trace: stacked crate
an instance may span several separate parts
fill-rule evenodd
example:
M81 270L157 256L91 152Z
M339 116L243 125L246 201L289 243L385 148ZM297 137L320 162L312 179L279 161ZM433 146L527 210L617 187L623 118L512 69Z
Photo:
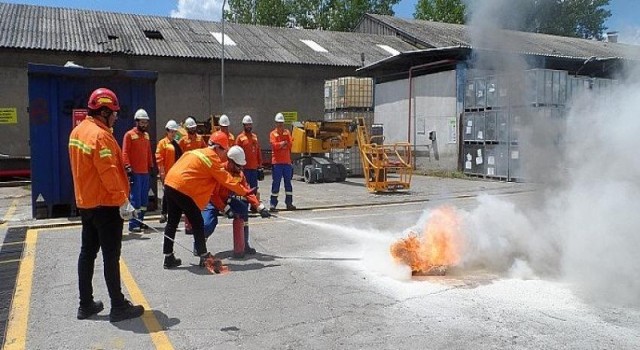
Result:
M564 108L568 98L569 77L566 71L542 69L531 69L519 74L492 75L473 78L467 81L464 105L466 110L463 116L463 172L470 175L514 181L523 179L521 160L522 156L521 151L523 133L528 131L527 127L533 119L552 122L551 114L556 120L564 116Z
M325 112L324 119L328 121L335 120L350 120L354 121L358 117L363 117L367 125L373 125L373 82L371 78L348 77L339 78L325 81L324 92ZM336 149L331 151L328 155L330 159L345 166L349 176L362 176L363 172L359 148L356 146L349 149Z
M571 100L584 93L593 92L595 96L605 99L611 96L612 88L618 83L614 80L576 76L571 76L565 71L542 69L531 69L519 74L512 74L477 76L467 80L465 87L464 110L462 121L463 154L461 158L463 172L470 175L515 181L524 179L521 162L523 148L522 141L525 132L529 132L532 123L544 123L554 131L546 136L545 142L551 142L559 146L563 141L565 110Z

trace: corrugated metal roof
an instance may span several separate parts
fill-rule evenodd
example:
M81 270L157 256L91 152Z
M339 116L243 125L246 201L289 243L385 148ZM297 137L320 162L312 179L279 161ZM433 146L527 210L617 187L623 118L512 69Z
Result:
M469 26L419 20L409 20L385 15L367 14L366 16L396 30L399 36L412 39L428 47L435 48L457 46L467 46L480 49L499 50L538 55L575 58L588 58L594 56L600 58L618 57L628 59L640 59L640 46L583 39L535 33L506 30L491 30L491 37L476 38L472 40Z
M166 17L150 16L14 4L0 3L0 48L8 48L67 51L97 53L118 53L130 55L217 59L221 58L222 48L210 32L221 32L221 23ZM360 54L365 53L365 63L375 62L392 55L375 45L384 44L402 52L414 50L413 46L394 36L384 36L367 34L279 28L225 23L225 34L236 42L236 46L225 45L225 58L229 60L358 67L362 64ZM328 52L315 52L300 40L312 40L328 50ZM144 35L144 30L159 31L164 39L149 39Z

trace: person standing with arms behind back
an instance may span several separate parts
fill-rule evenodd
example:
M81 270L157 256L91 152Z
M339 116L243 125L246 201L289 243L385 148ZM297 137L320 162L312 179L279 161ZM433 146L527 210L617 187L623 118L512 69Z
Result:
M124 165L132 185L130 199L131 203L138 213L137 217L132 218L129 222L129 232L142 232L141 227L147 207L149 194L150 183L150 174L153 169L153 159L149 134L147 131L149 124L149 117L147 113L144 109L138 109L135 113L134 118L136 126L124 134L123 142L123 157Z
M120 148L110 130L117 119L117 113L120 108L117 97L110 89L100 88L92 92L88 102L89 116L71 131L69 142L69 154L77 208L79 209L82 224L81 247L78 263L78 272L80 303L77 313L77 319L85 319L104 310L103 302L94 300L92 280L97 252L102 249L104 276L111 302L110 321L116 322L141 316L145 308L139 305L135 306L125 298L121 290L120 263L123 221L132 218L134 210L129 201L129 185L125 171Z
M258 188L259 172L262 168L262 158L260 145L256 134L252 132L252 119L250 115L245 115L242 121L244 131L237 136L236 140L236 144L242 148L244 152L246 160L246 164L243 169L243 172L250 187L251 188ZM257 199L260 200L259 192L256 192Z
M155 155L161 182L163 187L166 174L169 170L181 156L182 152L175 138L177 132L179 128L179 126L175 120L169 120L165 127L167 136L158 142ZM167 220L167 209L166 198L163 198L162 203L161 216L159 222L164 224Z
M287 210L295 210L296 208L293 204L293 191L291 182L293 175L293 169L291 159L292 136L288 129L284 129L284 117L282 113L277 113L275 117L276 128L270 133L270 143L272 150L272 183L270 203L270 211L274 212L277 211L278 198L281 180L284 179L285 193L285 202Z

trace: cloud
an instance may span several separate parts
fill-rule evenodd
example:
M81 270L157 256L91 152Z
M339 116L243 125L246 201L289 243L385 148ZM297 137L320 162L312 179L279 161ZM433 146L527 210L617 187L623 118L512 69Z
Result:
M177 9L171 10L171 17L215 21L220 21L221 15L222 0L178 0Z
M625 26L619 33L618 42L628 44L640 45L640 27L632 26Z

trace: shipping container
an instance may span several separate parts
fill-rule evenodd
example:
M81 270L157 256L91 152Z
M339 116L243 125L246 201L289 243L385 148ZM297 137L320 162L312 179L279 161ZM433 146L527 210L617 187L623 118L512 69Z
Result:
M133 115L138 108L144 108L151 118L148 130L150 134L152 151L155 151L156 135L155 117L156 113L155 84L157 77L157 72L76 68L34 64L29 64L28 69L29 87L29 102L32 196L32 213L35 218L62 217L76 215L75 199L68 152L69 137L74 121L74 111L86 109L88 98L92 91L100 87L109 88L117 94L121 108L113 132L117 141L121 145L125 133L134 126ZM152 192L148 210L154 210L157 205L157 189L155 177L151 181Z

